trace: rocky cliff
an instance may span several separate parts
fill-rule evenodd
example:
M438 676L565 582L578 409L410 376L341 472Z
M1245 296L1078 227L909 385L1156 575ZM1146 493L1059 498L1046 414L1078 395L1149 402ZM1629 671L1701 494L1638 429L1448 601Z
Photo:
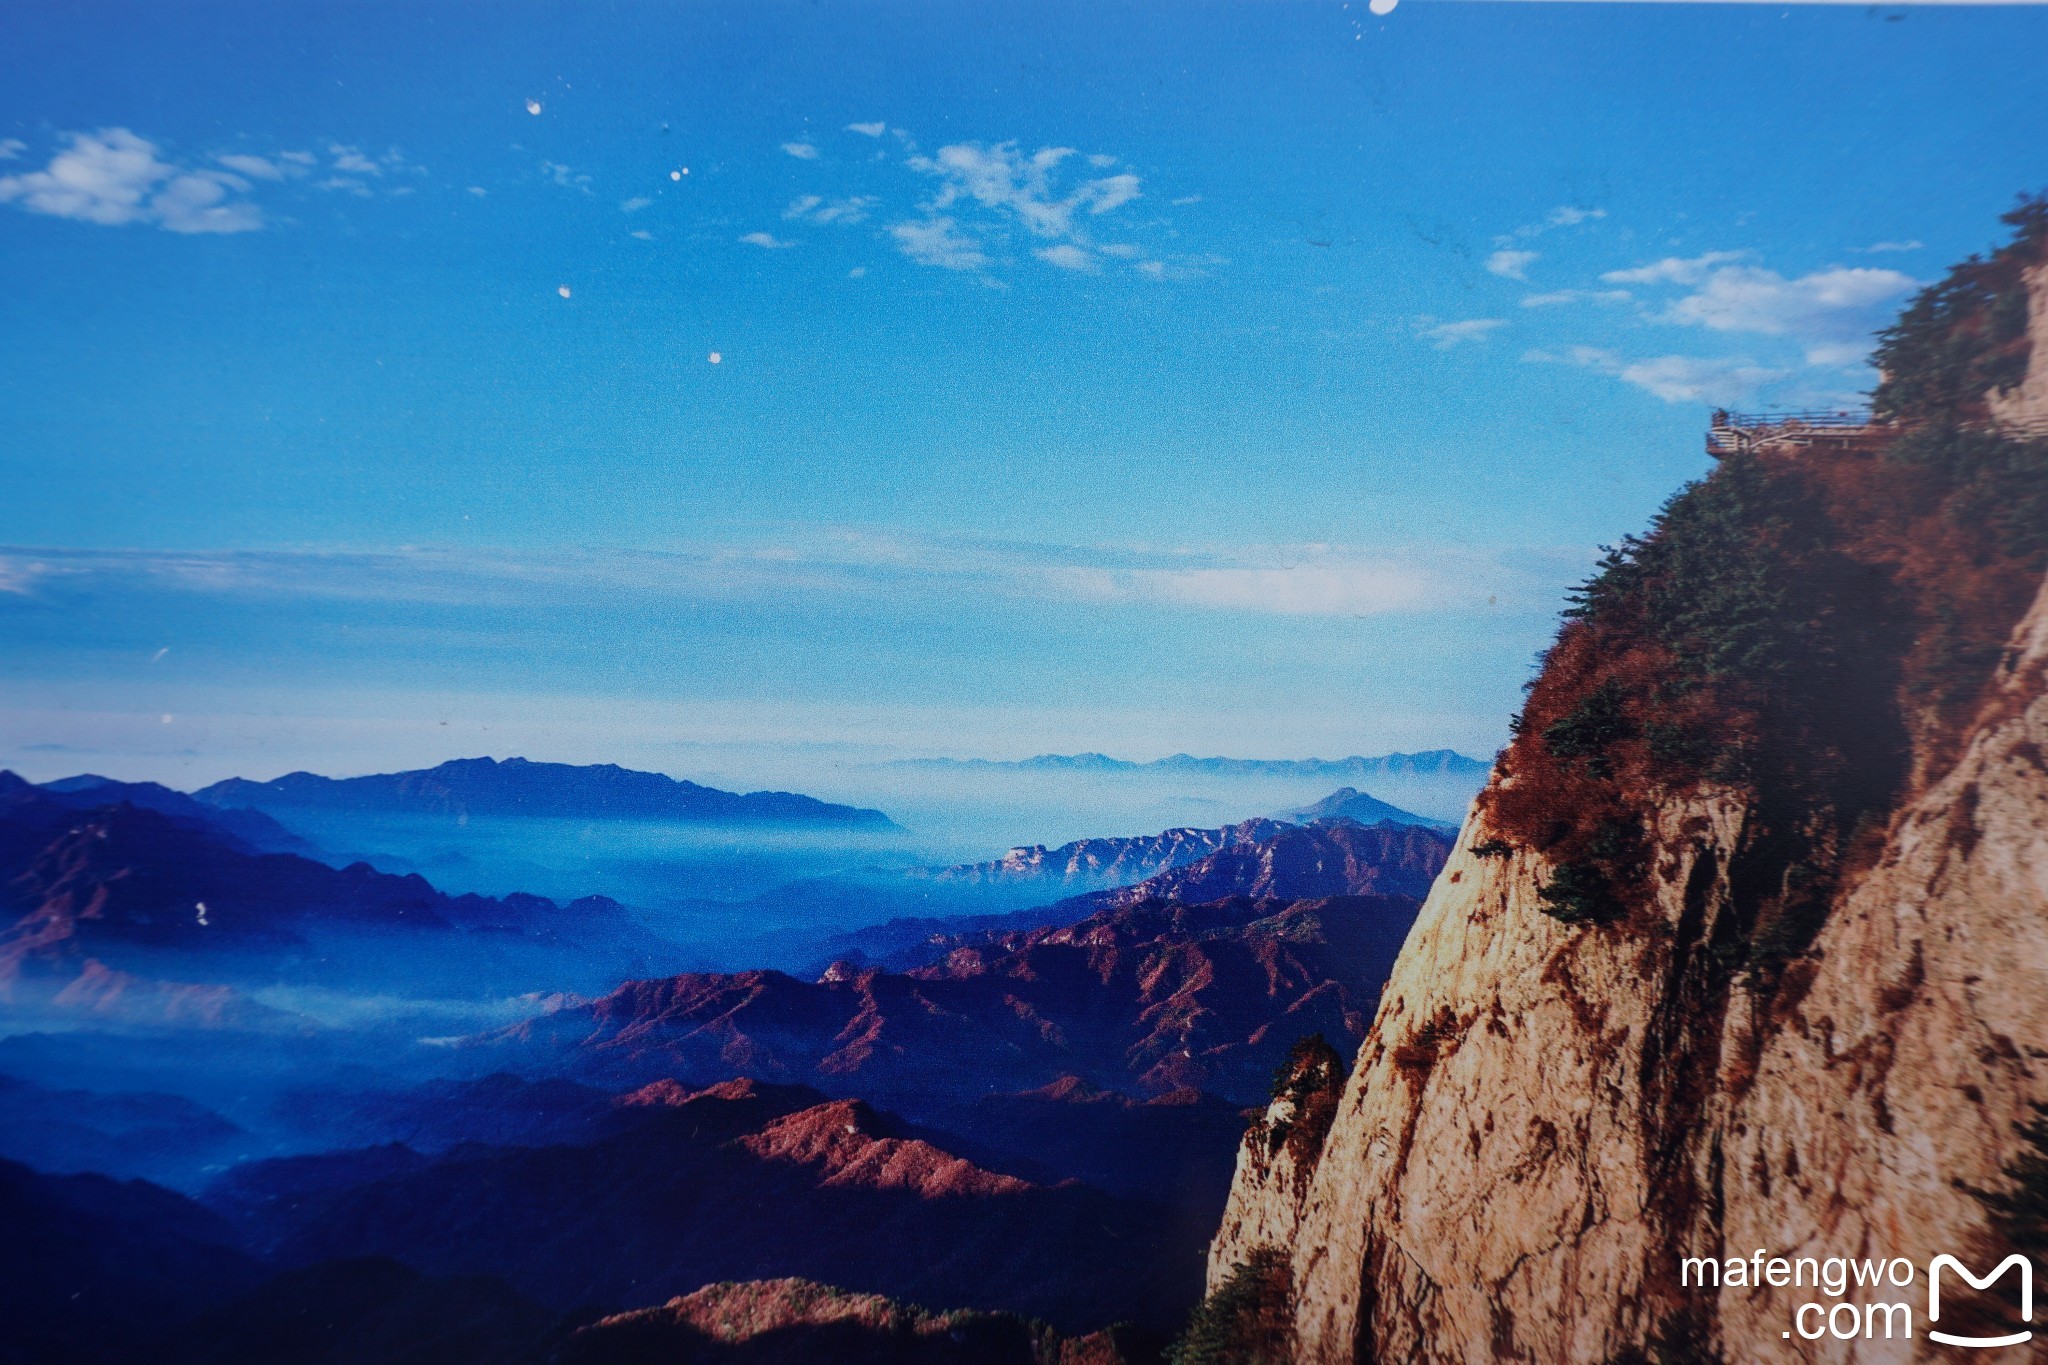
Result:
M1983 1263L2015 1240L1983 1198L2027 1170L2021 1125L2048 1096L2048 694L2048 590L2042 587L2048 458L1994 423L1996 395L2029 385L2026 290L2045 235L2040 205L2016 213L2017 242L1929 291L1885 338L1879 412L1897 428L1885 450L1726 464L1669 506L1650 535L1618 550L1582 594L1505 753L1406 942L1302 1193L1302 1164L1262 1160L1249 1137L1209 1272L1214 1292L1265 1243L1278 1246L1298 1361L1907 1360L1931 1348L1925 1337L1804 1340L1791 1332L1799 1303L1837 1301L1813 1288L1682 1286L1680 1257L1904 1257L1923 1269L1941 1251ZM1926 1308L1925 1283L1880 1296Z

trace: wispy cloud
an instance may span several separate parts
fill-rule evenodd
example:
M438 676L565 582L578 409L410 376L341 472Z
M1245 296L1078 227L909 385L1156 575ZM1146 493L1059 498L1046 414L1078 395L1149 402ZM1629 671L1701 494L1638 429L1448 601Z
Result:
M791 197L782 212L783 221L825 226L854 226L881 219L880 234L915 264L983 276L984 283L998 284L997 271L1031 261L1071 274L1116 270L1160 280L1197 278L1223 259L1210 253L1162 252L1142 240L1171 227L1157 216L1138 222L1120 211L1145 197L1144 181L1116 155L1055 145L1028 150L1018 141L953 143L923 151L908 131L878 121L844 124L846 132L886 144L836 170L870 181L853 194L820 186ZM873 182L877 174L913 172L925 189L913 212L904 212L890 186ZM820 147L809 141L783 144L782 151L803 160L821 159ZM1116 240L1098 242L1098 232Z
M1070 243L1062 243L1054 246L1039 249L1034 253L1038 258L1063 269L1086 272L1098 271L1100 267L1096 257L1085 249Z
M374 160L367 156L358 147L334 144L328 149L334 160L335 169L342 172L375 176L383 174L383 168Z
M219 164L238 174L252 179L272 181L283 181L287 176L287 163L252 154L225 154L216 158Z
M653 202L651 198L643 196L634 196L622 201L619 206L620 211L624 213L634 213L651 206Z
M1787 378L1790 371L1761 365L1748 358L1721 358L1669 355L1630 361L1604 348L1580 345L1557 352L1533 349L1522 356L1527 362L1569 364L1616 377L1668 403L1706 402L1724 406L1740 404L1755 398L1763 387Z
M322 600L514 607L598 598L727 601L861 597L887 602L910 592L943 600L986 596L1110 607L1164 607L1288 616L1372 616L1470 604L1527 578L1498 558L1424 546L1369 550L1336 546L1236 546L1226 551L1050 545L828 528L778 540L660 552L612 550L494 551L428 547L383 551L243 551L197 552L0 549L0 593L59 602L133 591L277 601Z
M33 213L108 226L146 224L183 234L227 234L258 230L266 223L261 208L245 197L252 182L230 170L188 167L166 159L156 144L124 128L107 128L91 134L72 133L44 169L0 178L0 203L12 203Z
M1743 354L1715 356L1668 354L1633 360L1603 346L1577 345L1531 351L1524 359L1569 364L1610 375L1668 402L1743 403L1792 380L1825 395L1828 402L1843 401L1854 372L1866 363L1873 336L1897 301L1918 286L1912 277L1889 268L1832 266L1793 277L1759 264L1751 251L1715 250L1688 256L1670 256L1601 273L1598 280L1609 288L1572 288L1528 295L1522 301L1524 308L1563 308L1571 305L1636 303L1640 323L1762 339L1763 359Z
M592 178L589 174L578 172L565 164L542 159L538 168L558 187L576 190L586 194L592 193Z
M1660 284L1688 285L1698 283L1718 267L1744 259L1746 252L1716 251L1689 258L1669 257L1645 265L1606 272L1599 277L1608 283L1641 285Z
M1604 208L1566 205L1552 209L1541 220L1523 225L1495 239L1495 245L1504 247L1509 246L1517 240L1538 237L1554 230L1579 226L1587 222L1603 219L1608 215Z
M7 138L0 140L0 160L9 160L18 159L27 149L27 144L19 139Z
M1013 141L995 144L961 143L944 146L932 155L913 154L908 166L939 181L937 190L923 207L924 219L893 225L890 230L906 255L919 262L957 269L982 269L990 260L984 237L1004 238L1015 229L1047 243L1030 251L1035 258L1067 271L1095 271L1101 268L1088 225L1117 211L1142 196L1141 179L1131 171L1072 179L1063 170L1078 154L1074 148L1051 146L1027 153ZM1116 158L1098 155L1079 159L1098 171L1114 166ZM935 239L947 242L950 249L935 252L928 244ZM960 215L972 211L980 221L970 228ZM981 258L973 267L957 264L971 257ZM944 231L935 233L931 225L945 223Z
M1026 155L1014 141L990 146L968 143L945 146L933 157L913 157L911 166L939 178L943 184L931 204L934 210L946 210L964 199L1013 218L1036 236L1065 237L1074 233L1074 217L1079 211L1100 217L1140 197L1140 182L1136 174L1124 173L1087 180L1062 196L1055 193L1052 180L1060 165L1075 154L1071 147L1045 147Z
M740 236L737 240L744 243L771 250L789 249L797 244L792 241L780 239L765 231L754 231Z
M979 271L990 262L977 240L961 232L952 217L939 216L893 224L888 230L903 254L920 264L960 271Z
M1485 266L1489 273L1511 280L1526 281L1526 268L1539 258L1539 252L1528 250L1502 249L1493 252L1486 261Z
M1569 289L1526 295L1520 302L1524 308L1543 308L1585 303L1617 304L1630 301L1634 296L1630 291L1622 289L1604 290L1582 290Z
M783 216L786 220L801 220L823 225L854 225L865 221L879 201L875 196L853 196L831 199L816 195L805 195L794 200L786 207Z
M1450 350L1469 343L1483 342L1494 332L1507 325L1504 319L1478 318L1458 321L1438 322L1431 319L1421 319L1417 325L1418 334L1441 350Z
M1790 279L1772 270L1754 266L1726 266L1711 271L1692 292L1671 302L1665 316L1671 321L1719 331L1793 337L1809 347L1809 363L1839 365L1854 359L1854 344L1867 341L1886 306L1918 287L1916 280L1898 271L1865 267L1828 269Z
M1881 241L1860 249L1863 253L1874 254L1918 251L1924 249L1925 244L1918 239L1901 241Z

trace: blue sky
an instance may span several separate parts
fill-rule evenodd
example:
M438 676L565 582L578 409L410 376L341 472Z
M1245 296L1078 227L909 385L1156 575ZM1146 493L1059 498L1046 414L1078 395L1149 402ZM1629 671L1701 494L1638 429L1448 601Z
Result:
M181 780L310 764L351 770L489 751L689 769L717 749L808 746L836 754L1210 751L1271 756L1497 744L1566 586L1704 463L1699 436L1709 407L1854 403L1872 328L1947 264L1992 242L2015 192L2048 184L2038 70L2048 19L2040 9L1406 2L1384 18L1338 4L70 5L14 14L0 78L0 761L43 776L84 767Z

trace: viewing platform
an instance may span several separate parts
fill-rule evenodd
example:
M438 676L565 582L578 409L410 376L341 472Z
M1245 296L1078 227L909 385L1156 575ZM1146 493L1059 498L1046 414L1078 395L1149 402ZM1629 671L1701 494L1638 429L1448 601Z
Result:
M1893 438L1899 433L1897 426L1877 421L1868 412L1818 410L1749 414L1718 410L1713 414L1706 438L1706 451L1717 459L1734 453L1824 447L1839 451L1871 450Z

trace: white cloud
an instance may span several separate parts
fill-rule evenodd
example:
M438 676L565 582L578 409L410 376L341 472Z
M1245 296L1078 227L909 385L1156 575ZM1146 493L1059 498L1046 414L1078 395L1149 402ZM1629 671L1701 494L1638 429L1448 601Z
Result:
M260 208L245 200L230 200L230 193L249 190L249 183L236 177L200 172L172 177L150 202L160 226L178 233L233 233L256 230L264 224Z
M1604 208L1587 208L1571 206L1561 206L1551 211L1546 220L1547 226L1554 227L1574 226L1589 220L1605 219L1607 212Z
M158 146L124 128L109 128L93 134L67 134L66 145L43 170L0 178L0 203L15 203L30 212L110 226L144 223L185 234L232 233L256 230L265 224L261 209L251 201L234 197L250 190L250 181L228 171L183 168L160 157Z
M22 140L10 138L0 139L0 160L10 160L19 158L27 149L27 144Z
M1540 257L1538 251L1503 249L1492 253L1485 263L1485 268L1494 275L1517 281L1526 281L1526 268Z
M1450 350L1467 343L1484 341L1496 330L1506 325L1503 319L1480 318L1440 323L1433 323L1426 319L1418 324L1418 334L1441 350Z
M575 189L587 194L592 193L591 186L592 178L589 174L576 172L568 165L546 160L539 162L539 168L553 183L562 188Z
M1788 377L1788 371L1763 366L1747 358L1710 358L1669 355L1631 362L1605 349L1588 346L1572 346L1561 354L1538 350L1524 354L1525 362L1570 364L1613 376L1644 390L1667 403L1705 402L1728 407L1753 399L1762 387Z
M781 145L781 149L790 156L802 160L816 160L820 154L818 148L810 143L802 142L786 142Z
M273 181L282 181L286 175L284 167L277 162L260 156L245 154L226 154L216 158L219 163L235 173L254 179Z
M1202 195L1194 194L1171 199L1170 204L1176 207L1192 205L1202 202Z
M802 220L824 225L834 224L851 225L864 221L879 201L875 196L854 196L829 200L817 195L804 195L794 200L784 209L784 220Z
M619 206L620 211L628 214L640 211L653 203L652 199L644 196L635 196L622 201Z
M598 550L528 551L423 547L387 550L175 552L17 549L0 545L0 593L59 601L80 591L101 598L123 586L217 598L494 605L527 610L538 604L575 603L580 611L595 597L673 601L901 600L914 593L953 603L969 596L1142 608L1168 607L1287 616L1349 617L1429 611L1535 586L1505 561L1448 549L1238 544L1224 550L1034 544L906 534L847 527L665 551Z
M1790 279L1770 270L1753 266L1725 266L1709 273L1693 292L1670 304L1666 319L1719 331L1793 336L1810 344L1810 364L1839 364L1844 362L1812 358L1814 354L1839 355L1852 341L1867 338L1879 320L1877 308L1915 289L1916 281L1900 272L1874 268L1833 268Z
M1096 594L1077 581L1083 595L1099 595L1110 600L1153 601L1208 609L1295 616L1366 616L1423 609L1439 596L1428 575L1402 565L1382 562L1310 562L1267 567L1230 567L1140 570L1102 574Z
M1091 213L1098 215L1109 212L1140 197L1140 180L1135 174L1122 173L1094 181L1083 189Z
M641 241L651 241L655 240L654 234L646 229L635 229L630 232L629 235Z
M796 243L792 241L778 239L766 231L754 231L741 236L737 241L772 250L792 248Z
M315 182L314 188L328 191L349 193L364 198L371 197L372 192L367 185L360 181L344 177L334 176Z
M846 130L872 138L879 138L886 130L886 124L881 121L860 123L851 123L845 126Z
M1141 179L1131 172L1067 180L1061 173L1078 154L1072 148L1052 146L1026 153L1013 141L996 144L961 143L944 146L931 155L914 154L905 164L941 182L924 206L924 221L895 224L890 230L905 254L922 263L964 270L980 270L990 263L985 241L1004 242L1015 229L1046 242L1031 254L1063 269L1096 272L1103 265L1084 223L1105 217L1142 196ZM1135 262L1141 248L1121 243L1102 255ZM1115 158L1099 155L1080 159L1100 170L1114 164ZM1164 274L1164 265L1135 263L1132 268L1152 275ZM962 223L963 215L981 219L972 226Z
M378 163L362 153L359 148L334 143L329 148L335 170L352 174L382 175L383 169Z
M1096 249L1102 254L1123 259L1131 259L1139 257L1144 253L1136 245L1112 243L1099 245Z
M1034 253L1038 258L1063 269L1074 271L1093 272L1099 269L1096 259L1089 251L1069 243L1063 243L1038 250Z
M1689 258L1668 257L1648 265L1606 272L1600 278L1608 283L1648 285L1660 283L1686 285L1697 283L1717 267L1743 259L1747 252L1707 252L1697 257Z
M1063 195L1056 196L1052 180L1063 162L1075 154L1071 147L1044 147L1026 156L1014 141L989 146L967 143L941 147L934 157L913 156L910 166L940 178L943 184L929 207L936 214L966 199L1015 220L1036 236L1062 238L1074 234L1073 215L1082 208L1099 217L1140 197L1140 178L1128 173L1088 180Z
M1903 241L1881 241L1861 249L1865 253L1871 254L1899 252L1909 252L1924 249L1924 243L1915 239Z
M941 216L891 225L888 230L905 256L921 264L962 271L979 270L989 263L977 240L960 231L953 217Z
M1528 295L1521 300L1521 305L1526 308L1539 308L1584 303L1596 303L1609 304L1626 302L1634 298L1630 291L1621 289L1609 290L1576 290L1569 289Z
M488 192L484 187L473 185L467 187L467 193L476 197L486 197Z

